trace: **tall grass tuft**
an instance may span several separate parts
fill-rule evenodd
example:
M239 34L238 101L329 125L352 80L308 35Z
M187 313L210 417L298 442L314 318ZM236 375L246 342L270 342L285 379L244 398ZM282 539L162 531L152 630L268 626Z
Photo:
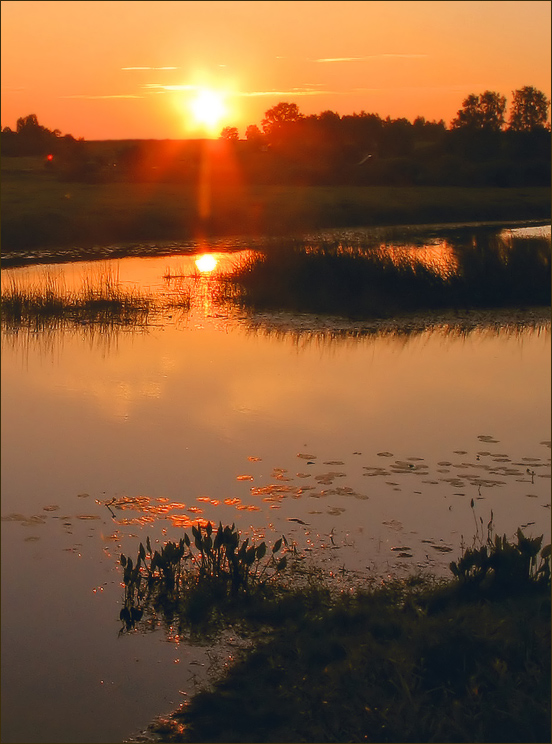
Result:
M15 329L25 327L35 330L43 330L54 326L64 325L94 324L105 328L128 325L134 326L147 323L148 316L152 306L152 300L135 289L124 288L113 271L106 270L94 278L85 277L79 290L67 290L63 284L56 276L47 273L40 282L30 285L12 276L2 289L2 320L5 326Z

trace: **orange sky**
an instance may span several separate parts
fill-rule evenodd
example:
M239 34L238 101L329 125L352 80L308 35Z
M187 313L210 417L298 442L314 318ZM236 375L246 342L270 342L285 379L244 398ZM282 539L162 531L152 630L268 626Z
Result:
M1 125L14 128L18 117L34 113L44 126L87 139L170 138L217 136L223 126L236 126L242 138L249 123L260 125L265 111L280 101L295 102L304 115L331 109L342 115L362 111L412 119L419 115L451 122L466 95L490 89L505 95L510 103L513 90L530 84L551 96L551 3L547 1L471 2L467 1L315 2L254 2L106 1L59 1L5 0L1 4ZM212 111L212 128L198 122L189 105L204 88L213 91L222 110Z

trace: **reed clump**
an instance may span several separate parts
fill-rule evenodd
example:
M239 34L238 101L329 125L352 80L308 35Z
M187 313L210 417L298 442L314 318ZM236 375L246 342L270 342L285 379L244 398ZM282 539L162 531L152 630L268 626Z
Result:
M2 288L2 320L5 326L15 329L25 327L37 330L66 325L92 324L104 327L146 324L153 305L152 300L135 288L124 288L114 272L107 270L95 277L86 277L78 290L67 290L60 278L47 273L33 285L11 275Z

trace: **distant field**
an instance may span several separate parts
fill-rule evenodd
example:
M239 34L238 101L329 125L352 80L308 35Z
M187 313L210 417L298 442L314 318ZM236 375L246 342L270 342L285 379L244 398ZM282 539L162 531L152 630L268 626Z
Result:
M119 182L94 184L58 181L55 174L47 171L41 158L2 158L2 221L1 225L2 251L8 251L60 247L86 247L128 242L172 240L188 240L199 236L248 235L276 235L322 228L484 221L545 220L551 218L550 188L461 188L457 187L253 186L241 183L234 177L231 183L222 178L216 183L205 182L202 189L189 184L160 182L134 183Z

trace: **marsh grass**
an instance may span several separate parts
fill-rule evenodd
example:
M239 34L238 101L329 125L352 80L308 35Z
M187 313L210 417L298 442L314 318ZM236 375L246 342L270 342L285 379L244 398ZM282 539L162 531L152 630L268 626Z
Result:
M33 285L12 276L2 286L2 319L4 326L13 329L25 327L40 330L56 327L87 324L108 329L117 326L137 326L146 324L154 302L136 288L127 288L122 286L115 272L106 269L95 276L84 278L80 289L68 290L59 276L47 272Z
M507 557L513 549L524 561L504 562L502 569L505 580L498 594L486 581L475 581L471 592L465 592L465 578L453 571L453 579L438 580L428 575L414 575L406 579L366 583L366 587L335 592L318 575L295 589L288 584L275 593L241 593L241 632L256 640L254 646L244 649L238 661L210 687L200 692L169 718L159 720L151 728L163 741L198 742L546 742L550 740L550 546L541 547L541 539L528 539L518 531L516 543L492 538L495 554ZM219 616L223 624L237 623L238 614L222 602ZM196 560L195 573L198 585L202 574L209 585L213 573ZM460 560L469 560L475 546L464 550ZM142 562L147 553L141 545Z
M458 240L451 244L456 266L431 265L412 256L397 257L384 246L363 250L352 244L326 242L313 245L302 241L282 241L278 246L243 261L228 277L234 289L228 291L228 296L244 306L260 310L283 309L305 312L341 315L352 318L387 318L397 314L428 310L548 305L550 301L550 240L544 239L503 241L496 233L484 233L475 238Z

